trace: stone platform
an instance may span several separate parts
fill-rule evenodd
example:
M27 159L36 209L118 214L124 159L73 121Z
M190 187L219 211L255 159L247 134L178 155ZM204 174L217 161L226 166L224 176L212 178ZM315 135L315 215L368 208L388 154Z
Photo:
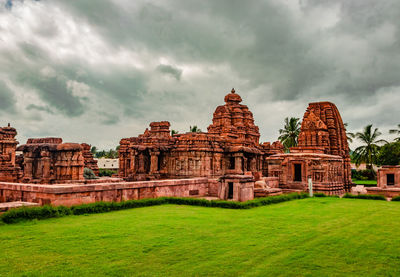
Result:
M398 187L380 188L382 187L366 187L367 193L368 194L378 195L382 195L386 197L387 198L392 198L398 196L400 196L400 188Z
M168 197L216 197L217 187L218 183L214 179L202 178L194 178L190 179L181 179L148 181L126 182L114 182L103 183L85 184L54 184L50 185L42 184L28 184L0 182L0 203L18 201L38 203L40 205L50 204L56 206L63 205L67 206L104 201L115 201L134 200L147 198Z
M0 203L0 213L5 212L11 209L16 208L24 207L24 206L28 207L39 206L39 204L38 203L26 202L18 201L14 201L16 202L10 202Z

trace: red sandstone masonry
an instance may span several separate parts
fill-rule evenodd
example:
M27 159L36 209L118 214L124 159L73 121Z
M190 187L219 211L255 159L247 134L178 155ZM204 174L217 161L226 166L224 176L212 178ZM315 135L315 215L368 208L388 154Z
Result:
M62 205L68 206L86 203L91 203L101 201L114 201L133 200L168 196L172 197L209 196L209 191L215 192L215 184L214 180L210 183L207 178L197 178L195 179L161 180L157 181L132 182L112 183L81 185L49 185L29 184L7 183L0 183L0 202L21 201L38 203L42 205L49 204L57 206Z

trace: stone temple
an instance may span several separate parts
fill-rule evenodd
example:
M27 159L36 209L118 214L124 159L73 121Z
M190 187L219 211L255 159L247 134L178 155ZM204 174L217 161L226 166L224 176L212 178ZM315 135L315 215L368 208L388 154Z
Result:
M85 180L83 173L85 167L92 169L95 174L99 172L90 150L90 144L64 143L61 138L51 138L29 139L26 144L17 147L16 130L9 126L0 129L0 202L13 201L24 201L42 204L69 205L99 201L117 201L165 196L194 197L210 197L246 201L256 197L274 195L291 192L307 191L309 180L312 180L314 191L330 194L341 194L349 190L351 183L349 150L345 128L338 110L334 104L327 102L311 103L305 112L298 141L298 145L285 154L283 146L280 142L260 143L260 134L252 113L246 105L242 104L242 98L233 90L224 97L224 104L216 108L211 123L205 132L188 133L171 135L170 123L166 121L154 122L140 136L121 139L119 151L119 172L117 177L92 180Z
M241 104L242 98L233 91L225 96L225 105L218 106L214 113L212 124L208 128L208 133L191 133L171 135L169 122L154 122L150 124L150 130L146 129L144 133L138 137L122 139L120 143L120 177L129 180L147 180L171 178L206 177L219 177L226 174L233 174L242 175L248 172L261 172L266 165L265 158L273 154L283 152L283 145L278 142L270 144L259 145L259 129L254 123L253 115L245 105Z

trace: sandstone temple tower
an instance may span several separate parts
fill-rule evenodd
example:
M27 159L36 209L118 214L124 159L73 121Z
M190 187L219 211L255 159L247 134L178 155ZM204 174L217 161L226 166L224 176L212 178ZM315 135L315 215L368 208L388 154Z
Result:
M224 97L225 104L217 107L214 113L212 123L208 128L208 133L187 133L170 136L170 122L154 122L150 124L150 130L146 129L145 133L137 137L122 139L120 143L120 177L129 180L147 180L163 178L179 178L202 177L216 178L228 174L244 175L247 171L250 174L262 171L264 166L264 158L269 155L283 152L283 146L278 142L260 145L259 140L260 136L259 129L254 123L253 115L246 105L241 104L242 98L233 90Z
M298 146L291 148L289 153L273 155L267 159L268 167L268 175L279 177L279 182L281 187L295 189L306 190L308 180L311 179L314 185L315 190L328 194L339 194L349 190L351 185L351 174L349 148L347 140L346 131L337 107L333 103L327 102L320 102L318 103L311 103L304 115L298 141Z

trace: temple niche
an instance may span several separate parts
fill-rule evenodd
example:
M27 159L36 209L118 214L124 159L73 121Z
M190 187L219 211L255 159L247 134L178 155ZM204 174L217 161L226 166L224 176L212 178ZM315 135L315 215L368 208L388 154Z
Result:
M246 105L241 104L242 98L233 90L224 97L225 104L217 107L213 115L212 123L208 128L208 132L179 134L170 136L170 122L154 122L150 124L150 130L146 129L145 133L137 137L121 139L119 152L120 166L119 176L127 180L147 180L169 178L180 178L203 177L215 178L228 174L235 174L242 175L248 173L259 176L264 169L264 161L266 156L278 153L283 153L283 146L279 142L263 144L259 143L259 128L255 125L253 115Z
M82 154L82 147L76 143L62 143L62 138L39 138L35 139L28 139L27 143L18 147L17 150L23 152L22 159L19 160L22 171L22 175L20 181L24 183L40 183L44 184L61 183L67 183L73 181L83 181L84 158Z
M7 127L0 128L0 181L9 182L17 182L19 175L19 169L16 165L16 146L18 145L18 141L15 138L17 134L16 129L9 126Z
M328 194L339 194L349 190L351 183L351 175L349 149L345 128L338 110L334 104L329 102L321 102L317 103L311 103L304 115L300 133L298 140L298 146L290 149L290 153L280 154L273 155L267 158L268 176L279 177L280 188L292 189L307 190L307 183L310 178L313 182L314 190Z

